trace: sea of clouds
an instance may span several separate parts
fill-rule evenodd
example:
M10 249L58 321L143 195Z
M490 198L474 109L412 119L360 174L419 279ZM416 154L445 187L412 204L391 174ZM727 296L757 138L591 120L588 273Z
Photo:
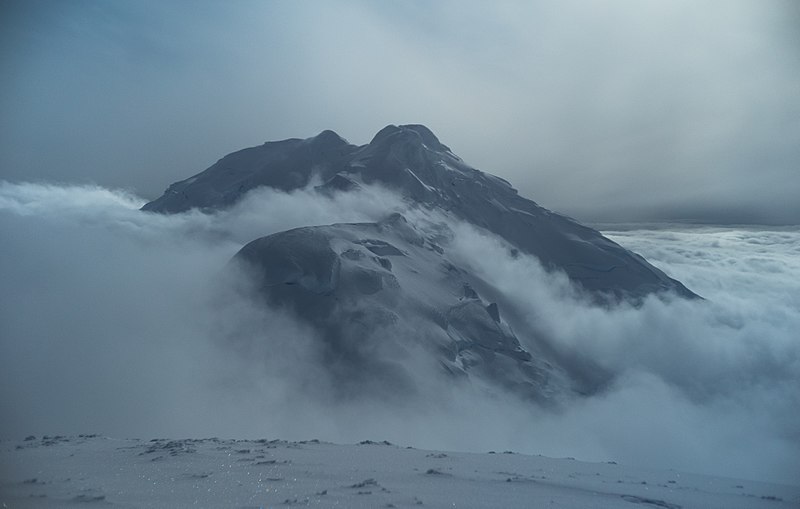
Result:
M388 212L403 211L414 223L431 219L380 188L322 197L310 189L287 193L259 189L230 210L213 214L193 212L168 216L138 211L144 200L125 192L89 186L0 182L0 403L4 409L0 438L19 438L29 434L99 433L124 437L187 436L271 437L349 442L370 438L419 447L466 450L509 450L790 482L800 479L800 432L796 424L800 395L800 229L669 225L605 225L602 230L613 240L638 253L706 299L699 301L650 297L638 306L621 305L610 309L591 305L559 274L547 273L534 258L513 255L498 238L454 221L449 255L515 301L521 319L560 357L595 365L612 376L598 393L546 409L522 403L512 396L487 398L471 391L448 393L447 404L424 392L414 401L390 405L368 399L334 403L311 393L314 379L325 375L314 350L313 333L280 310L268 309L250 295L245 279L225 267L241 246L258 237L297 226L378 220Z

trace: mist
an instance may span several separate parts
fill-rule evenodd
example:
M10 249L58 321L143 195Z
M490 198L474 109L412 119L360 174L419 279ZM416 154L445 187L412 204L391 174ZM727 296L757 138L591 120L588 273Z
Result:
M611 238L641 253L706 298L705 302L651 297L637 307L622 305L610 309L593 306L562 274L545 272L535 259L515 254L497 237L408 205L385 190L367 187L361 191L322 197L310 188L288 194L258 189L232 209L212 214L193 212L168 216L138 211L143 200L129 193L97 187L0 183L0 228L5 242L0 254L0 360L0 402L5 410L0 437L19 438L27 435L95 433L129 437L265 437L353 442L370 439L427 448L472 451L503 450L694 471L756 479L795 481L800 470L800 439L795 426L800 397L800 349L796 337L800 299L800 233L796 229L752 230L737 228L616 229ZM516 302L519 326L535 332L519 341L545 341L564 356L596 363L614 375L609 384L593 396L572 398L550 408L521 402L515 396L454 383L422 362L412 371L417 391L407 399L351 398L343 401L325 389L327 376L312 332L285 310L269 308L255 296L248 274L232 270L228 262L243 244L257 237L296 226L378 220L391 211L403 212L415 225L446 220L456 236L447 249L461 263Z
M798 3L788 0L651 1L622 0L543 2L416 1L397 3L356 1L336 2L132 2L11 0L0 7L0 179L20 181L43 179L128 188L152 200L169 184L205 169L227 153L269 140L310 137L331 128L357 145L366 143L386 124L424 123L469 164L505 178L542 205L585 221L684 220L719 223L800 224L800 182L796 177L800 151L800 51Z

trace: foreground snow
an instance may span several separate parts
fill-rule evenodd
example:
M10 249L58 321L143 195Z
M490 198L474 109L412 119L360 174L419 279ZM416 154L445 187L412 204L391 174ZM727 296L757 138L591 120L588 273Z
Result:
M4 508L26 507L105 506L128 507L233 507L244 508L307 505L326 507L506 507L633 508L635 503L643 508L779 508L800 506L800 487L665 471L635 469L613 463L591 463L502 452L481 454L427 451L368 441L355 445L338 445L316 441L290 442L275 440L164 440L114 439L95 436L30 438L20 442L7 441L0 443L0 502Z

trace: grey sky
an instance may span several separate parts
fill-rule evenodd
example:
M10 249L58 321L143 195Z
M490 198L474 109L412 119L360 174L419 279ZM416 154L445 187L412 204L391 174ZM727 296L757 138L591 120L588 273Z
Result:
M384 124L425 123L453 150L474 166L509 179L521 192L548 207L588 221L694 219L716 222L800 223L800 4L790 1L609 1L487 2L447 0L435 2L257 2L1 1L0 11L0 178L16 181L45 179L128 188L153 199L170 183L204 169L229 152L268 140L311 136L329 127L356 144L366 143Z

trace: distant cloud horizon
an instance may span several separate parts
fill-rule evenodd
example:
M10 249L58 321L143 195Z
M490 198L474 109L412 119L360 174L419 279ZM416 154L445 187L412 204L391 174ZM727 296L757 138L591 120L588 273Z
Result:
M364 144L386 124L424 123L470 165L509 180L521 193L546 207L585 221L691 221L717 223L800 224L800 94L796 93L800 77L800 5L789 0L640 2L629 0L538 2L417 1L390 3L355 0L343 2L212 1L176 2L9 0L0 7L0 180L81 183L128 189L153 200L171 183L202 171L227 153L273 140L310 137L330 128L355 144Z

